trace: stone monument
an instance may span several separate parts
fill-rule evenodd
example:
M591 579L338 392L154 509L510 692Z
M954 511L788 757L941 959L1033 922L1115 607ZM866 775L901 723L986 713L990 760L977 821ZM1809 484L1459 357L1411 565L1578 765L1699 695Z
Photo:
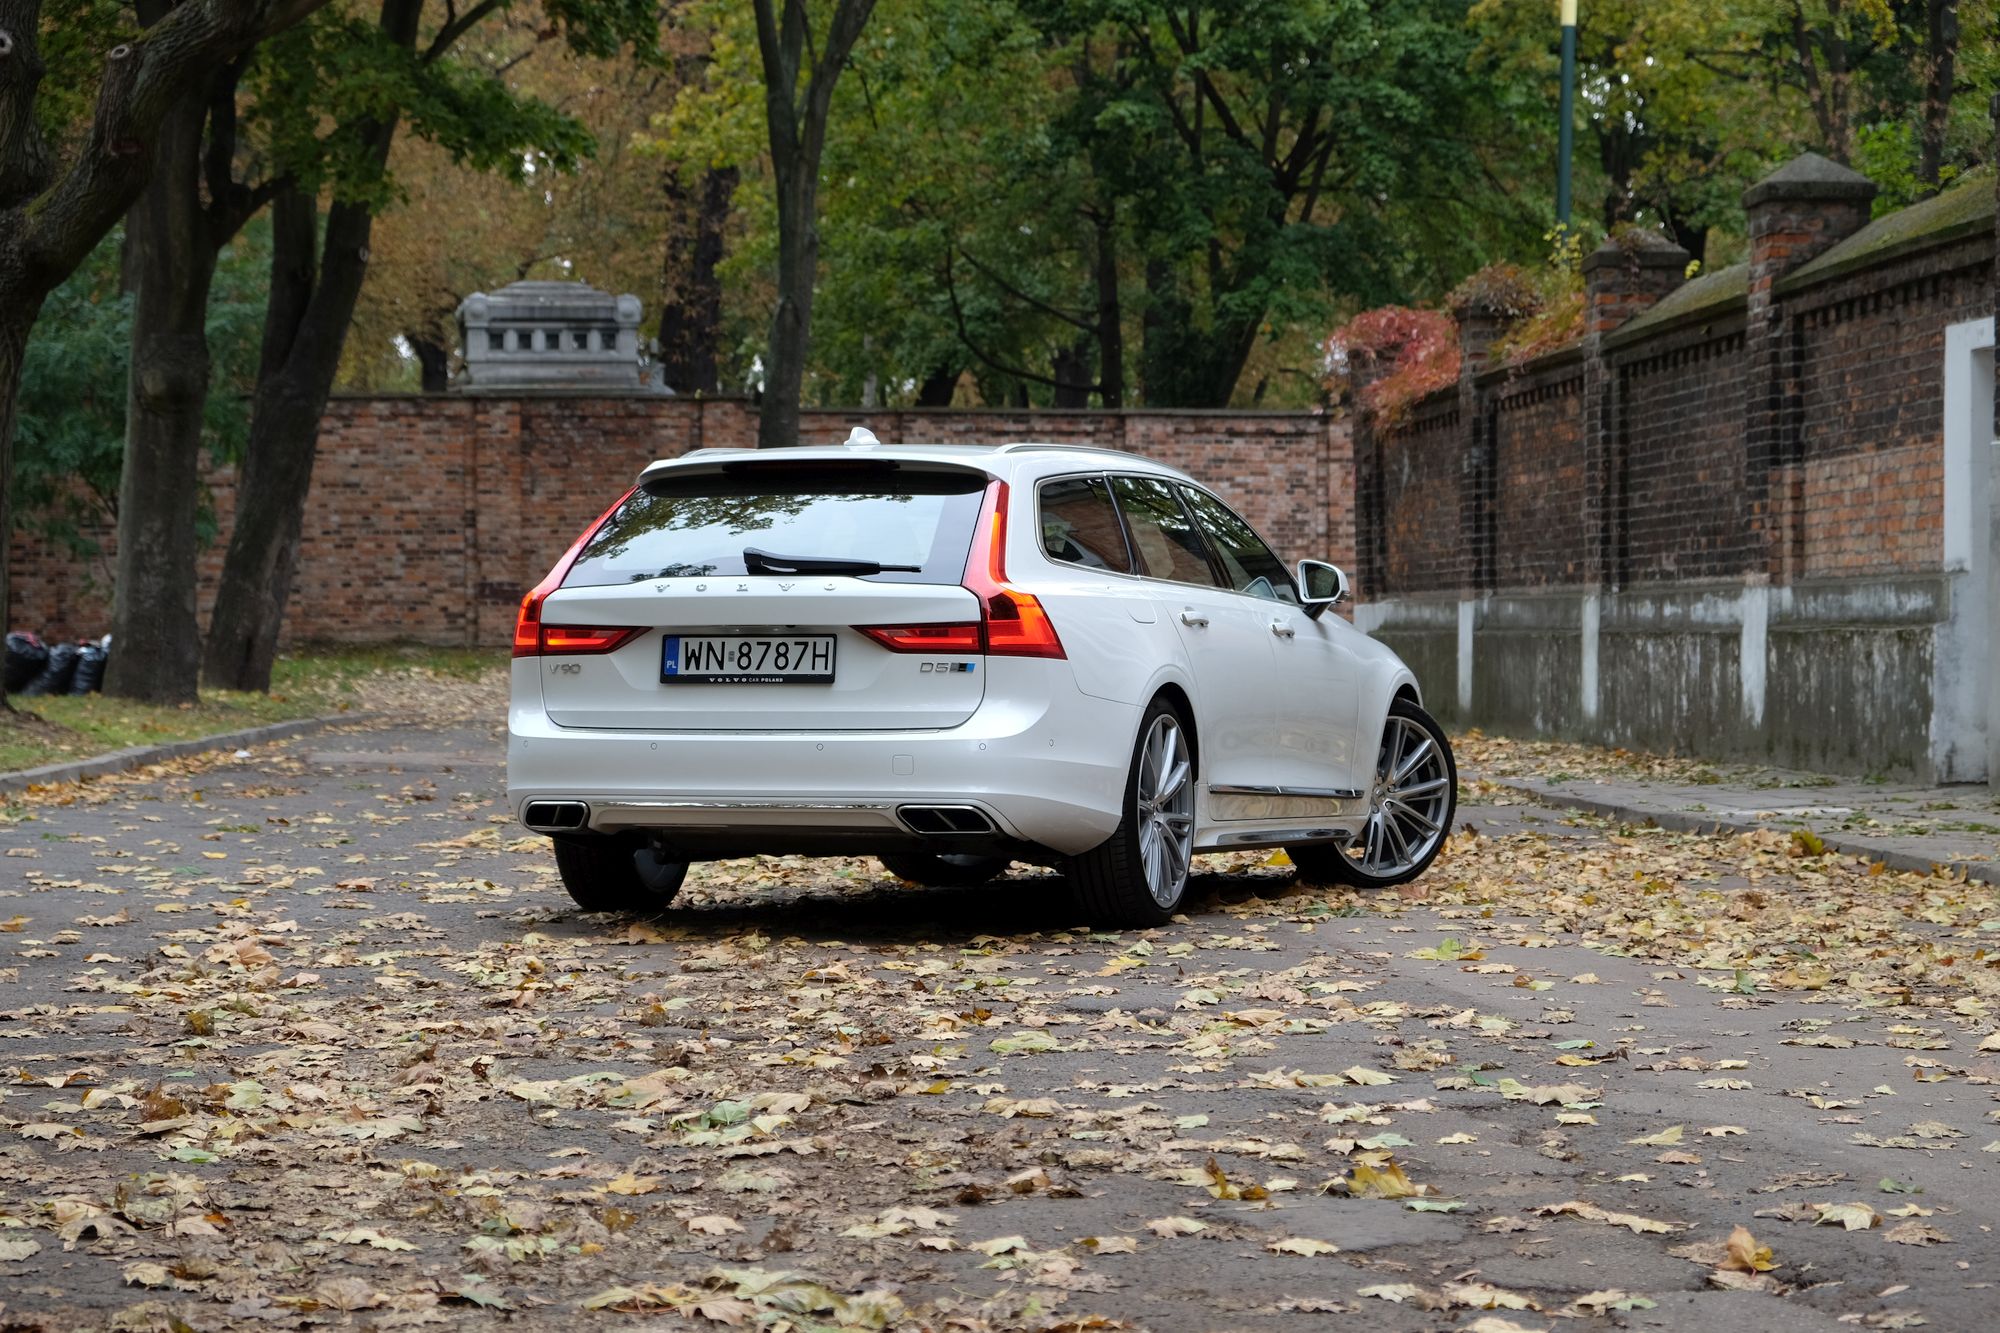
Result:
M455 389L539 388L639 389L643 387L638 347L641 301L631 294L613 296L582 282L518 281L491 293L475 292L464 300L457 311L465 367Z

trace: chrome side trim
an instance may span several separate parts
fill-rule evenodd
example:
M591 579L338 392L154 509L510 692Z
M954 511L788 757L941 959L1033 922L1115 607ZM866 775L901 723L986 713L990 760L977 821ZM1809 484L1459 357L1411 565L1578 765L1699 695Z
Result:
M756 800L730 801L652 800L621 799L606 808L628 809L750 812L773 811L881 811L889 809L892 802L776 802Z
M1230 830L1216 833L1206 847L1213 848L1247 845L1266 846L1317 842L1342 841L1353 838L1355 827L1342 827Z
M1275 796L1342 800L1359 799L1365 794L1359 790L1331 788L1314 788L1229 784L1210 784L1207 789L1211 795Z

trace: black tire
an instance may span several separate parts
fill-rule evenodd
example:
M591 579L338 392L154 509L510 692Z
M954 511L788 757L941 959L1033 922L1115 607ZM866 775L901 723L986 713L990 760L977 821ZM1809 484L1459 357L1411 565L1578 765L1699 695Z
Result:
M557 836L552 839L556 861L565 889L584 911L652 914L666 909L680 888L688 871L688 863L662 861L647 842L612 836Z
M1371 817L1361 836L1350 844L1314 844L1286 849L1302 880L1368 889L1392 887L1415 879L1429 867L1443 847L1455 815L1456 767L1449 740L1441 725L1416 703L1401 695L1391 703L1370 789ZM1418 758L1401 790L1388 781L1391 748L1419 735L1435 747L1435 754ZM1406 854L1369 861L1379 847L1396 846L1375 830L1379 822L1387 820ZM1395 757L1407 762L1414 749L1402 748ZM1406 801L1416 787L1431 788Z
M928 887L948 888L977 887L1005 873L1012 863L1008 858L995 856L911 852L880 855L876 858L888 872L904 880Z
M1111 926L1148 927L1164 924L1178 911L1186 893L1192 853L1192 824L1195 772L1191 729L1179 710L1164 699L1155 699L1142 717L1124 790L1123 813L1118 827L1106 841L1090 851L1067 859L1063 866L1077 908L1091 922ZM1165 771L1154 777L1148 749L1162 725L1171 730L1175 750ZM1182 770L1177 783L1161 797L1160 789L1170 781L1177 765ZM1142 787L1150 779L1155 787L1150 801L1142 795ZM1179 828L1179 842L1174 842L1167 826Z

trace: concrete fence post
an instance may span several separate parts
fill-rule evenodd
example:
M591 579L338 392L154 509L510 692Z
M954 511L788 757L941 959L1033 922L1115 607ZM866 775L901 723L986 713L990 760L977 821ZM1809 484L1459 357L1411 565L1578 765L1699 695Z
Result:
M1581 262L1585 288L1581 420L1585 456L1581 516L1588 542L1581 594L1579 691L1580 717L1586 728L1595 729L1599 719L1599 646L1603 590L1618 578L1612 564L1617 509L1622 500L1618 463L1618 383L1601 350L1603 337L1653 305L1685 281L1690 255L1656 232L1631 227L1608 239Z
M1794 364L1795 335L1777 287L1783 277L1867 225L1877 187L1867 177L1819 155L1808 152L1782 166L1746 191L1743 197L1750 247L1745 323L1745 350L1748 372L1745 400L1745 515L1751 546L1739 638L1739 693L1742 721L1755 733L1765 724L1770 583L1792 581L1799 573L1803 494L1800 390Z
M1988 517L1987 527L1988 555L1986 567L1987 631L1986 768L1989 790L2000 797L2000 439L1988 438L1986 445ZM1996 177L1995 253L1989 300L1994 307L1996 338L1992 433L2000 433L2000 177ZM1996 148L2000 148L2000 95L1994 95L1989 107L1996 126Z

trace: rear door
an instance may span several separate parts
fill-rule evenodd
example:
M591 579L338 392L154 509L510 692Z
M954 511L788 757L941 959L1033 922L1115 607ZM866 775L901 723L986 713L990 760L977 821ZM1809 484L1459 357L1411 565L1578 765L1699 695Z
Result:
M1266 785L1319 793L1356 789L1355 739L1361 671L1359 660L1344 636L1345 623L1330 613L1316 619L1304 613L1290 571L1247 522L1212 495L1195 487L1181 488L1229 583L1267 633L1273 655L1272 696L1278 706Z
M1278 714L1274 691L1276 668L1269 629L1244 598L1220 586L1220 574L1175 487L1159 478L1118 474L1109 480L1130 537L1136 572L1148 578L1161 618L1170 622L1179 636L1195 679L1196 727L1204 786L1268 784L1267 759L1274 745Z
M970 717L983 698L985 672L976 637L940 636L937 650L897 653L861 631L864 627L978 625L978 599L960 585L987 476L981 471L885 459L792 462L762 459L670 470L631 496L590 540L541 611L544 626L627 627L637 631L612 652L541 657L544 704L553 723L569 727L723 731L928 729L956 726Z

